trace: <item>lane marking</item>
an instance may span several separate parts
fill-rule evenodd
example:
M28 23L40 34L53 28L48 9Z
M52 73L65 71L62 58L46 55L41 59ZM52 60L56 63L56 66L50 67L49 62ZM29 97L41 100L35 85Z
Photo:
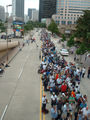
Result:
M45 120L45 115L46 114L42 113L42 97L44 94L44 88L42 84L42 73L40 76L41 80L40 81L40 120ZM41 53L41 63L43 59L42 58L42 50ZM42 44L41 47L42 49Z
M4 117L8 107L8 105L6 105L6 106L0 119L1 120L3 120Z
M25 62L19 74L18 78L19 80L23 72L24 68L25 65L27 60L29 57L28 55L25 60Z
M43 115L43 120L45 120L45 112ZM43 88L43 96L45 94L44 89L44 85Z
M24 69L21 69L21 71L18 77L19 80L22 74L23 70Z
M42 80L40 80L40 120L42 120ZM42 76L41 75L41 77L42 77Z

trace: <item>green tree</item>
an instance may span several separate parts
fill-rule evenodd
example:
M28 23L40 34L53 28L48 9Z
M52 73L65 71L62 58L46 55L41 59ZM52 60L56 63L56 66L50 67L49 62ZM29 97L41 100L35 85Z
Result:
M89 37L90 31L90 10L86 10L82 12L84 12L84 15L80 17L77 21L77 25L76 30L77 28L76 33L76 37L81 38L83 38L83 41L87 43L90 43L90 35Z
M87 50L87 49L84 43L83 42L77 50L76 49L76 54L80 55L84 54Z
M62 40L62 42L66 41L66 37L63 33L62 36L61 42Z
M71 36L70 37L70 38L67 43L68 48L69 47L72 47L74 44L74 35L73 35Z
M4 22L3 24L2 20L0 20L0 28L1 32L5 32L5 31Z
M35 21L37 22L29 21L24 25L24 31L26 32L30 30L33 30L33 28L38 28L38 27L42 28L46 28L46 24L42 23Z
M59 34L59 30L56 23L55 24L54 20L52 20L50 25L48 26L48 30L52 32L52 35L54 33Z

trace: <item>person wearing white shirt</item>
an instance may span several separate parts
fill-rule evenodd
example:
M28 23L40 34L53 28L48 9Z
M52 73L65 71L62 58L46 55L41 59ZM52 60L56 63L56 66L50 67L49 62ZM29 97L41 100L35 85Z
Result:
M42 112L46 112L46 108L47 100L45 93L42 98Z
M43 66L43 70L45 70L47 66L45 63Z
M82 70L82 77L83 79L86 72L85 66Z
M52 96L51 94L51 103L52 107L54 105L56 105L57 101L57 95L55 95L54 91Z
M88 107L89 106L85 107L82 109L83 115L83 119L87 118L88 116Z
M79 67L76 71L76 72L79 77L80 71Z

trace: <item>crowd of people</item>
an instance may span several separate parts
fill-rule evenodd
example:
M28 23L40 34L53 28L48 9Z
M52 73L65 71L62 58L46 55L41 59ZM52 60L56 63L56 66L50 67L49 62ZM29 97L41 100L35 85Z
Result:
M80 74L80 68L75 66L76 65L70 62L69 64L65 59L65 58L61 56L57 53L56 48L54 44L50 39L50 37L48 37L48 33L47 32L43 30L41 33L41 38L42 44L41 48L42 54L41 59L42 61L40 65L40 69L38 71L41 75L42 73L42 80L45 92L50 92L50 102L48 103L47 96L44 94L42 98L42 112L44 113L48 113L50 110L51 119L54 120L89 120L90 118L90 112L88 108L88 104L87 95L82 95L80 91L80 83L81 77L85 78L84 77L86 70L84 67L82 70L82 77ZM46 106L47 104L51 104L51 107L49 111Z

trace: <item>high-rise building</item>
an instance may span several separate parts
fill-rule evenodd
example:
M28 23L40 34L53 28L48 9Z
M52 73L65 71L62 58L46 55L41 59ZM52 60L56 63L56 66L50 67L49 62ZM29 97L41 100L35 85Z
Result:
M78 18L82 15L83 15L83 10L90 10L90 0L57 0L56 9L56 15L53 15L52 17L56 22L57 23L62 25L66 25L75 24Z
M12 0L12 10L13 16L19 18L24 19L24 0Z
M51 18L54 13L55 15L56 11L56 0L40 0L39 5L39 21L41 21L41 19L46 18Z
M29 16L28 15L24 15L24 21L26 24L29 20Z
M0 20L5 21L5 8L2 6L0 6Z
M38 10L34 10L32 13L32 17L31 20L34 21L38 21L39 19L38 20L39 12Z
M28 11L28 15L31 20L32 16L33 11L37 11L36 10L35 8L29 8Z

